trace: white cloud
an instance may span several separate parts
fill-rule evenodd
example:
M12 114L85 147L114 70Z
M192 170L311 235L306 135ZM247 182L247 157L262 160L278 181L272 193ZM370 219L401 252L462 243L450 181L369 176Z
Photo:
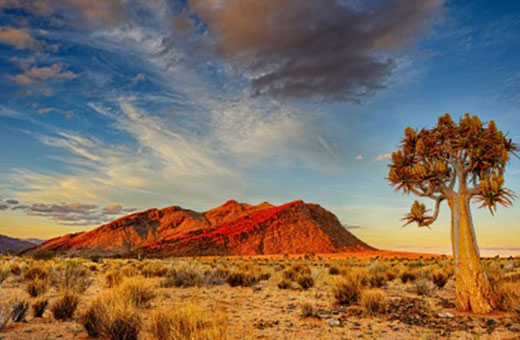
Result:
M364 156L361 154L359 154L354 158L359 161L364 159Z
M375 161L378 162L391 159L391 153L386 153L384 154L380 154L376 156Z

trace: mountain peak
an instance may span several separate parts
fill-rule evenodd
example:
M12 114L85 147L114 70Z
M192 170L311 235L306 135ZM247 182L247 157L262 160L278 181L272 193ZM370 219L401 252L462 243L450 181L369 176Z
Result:
M374 249L358 239L342 226L336 216L317 204L309 204L299 200L276 206L266 202L253 205L230 200L220 206L202 213L175 206L159 209L151 209L123 217L88 232L67 235L50 240L29 251L44 250L60 251L70 255L130 255L141 254L155 256L244 255L273 254L333 253L345 251L373 250Z

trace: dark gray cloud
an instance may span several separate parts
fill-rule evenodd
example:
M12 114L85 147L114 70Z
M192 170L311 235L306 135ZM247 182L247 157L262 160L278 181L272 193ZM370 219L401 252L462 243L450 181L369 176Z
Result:
M71 226L81 226L102 224L113 220L116 216L135 211L135 209L124 208L118 204L111 205L101 208L97 205L92 204L70 203L51 204L36 203L29 205L21 205L11 206L11 210L21 210L25 211L27 215L48 218L62 225ZM5 209L10 208L6 204ZM2 206L5 206L0 204L0 211Z
M312 96L336 100L358 100L384 86L385 79L391 74L396 62L393 56L396 51L413 43L416 39L429 31L433 22L438 17L444 0L380 0L376 1L312 0L189 0L190 10L197 14L208 27L218 55L229 62L235 71L249 77L253 95L265 94L276 97L297 98Z
M5 210L6 210L10 207L6 204L0 204L0 211Z
M5 201L5 203L13 205L17 205L19 202L18 200L14 199L9 199Z

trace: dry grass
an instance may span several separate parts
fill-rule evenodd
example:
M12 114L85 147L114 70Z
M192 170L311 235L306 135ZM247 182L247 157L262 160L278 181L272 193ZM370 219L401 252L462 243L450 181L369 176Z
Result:
M301 317L304 318L320 318L318 312L318 310L315 305L307 302L308 303L303 303L301 307Z
M42 317L48 305L48 299L44 298L41 298L34 302L32 306L33 313L33 317Z
M80 300L79 293L72 291L67 291L60 293L58 298L51 307L51 309L55 319L60 320L68 320L72 318L76 310Z
M150 318L149 327L149 332L153 335L153 339L162 340L224 340L228 339L227 332L227 320L225 314L221 312L210 314L196 304L190 302L178 307L172 307L155 311Z
M368 290L364 290L361 294L360 303L365 309L368 314L377 314L383 311L384 307L384 301L385 297L382 291L375 289L370 289Z
M21 322L25 320L25 316L27 311L29 307L29 301L26 300L20 297L14 297L10 304L10 310L11 320L14 322Z
M314 280L311 274L303 274L298 277L296 281L301 288L305 290L306 290L314 286Z
M51 281L58 291L66 291L78 293L80 294L85 292L92 283L91 274L87 267L78 260L66 260L62 265L52 268L51 273Z
M334 297L336 303L342 305L349 305L353 303L358 302L360 298L363 285L363 280L361 276L352 273L352 274L340 277L335 278L332 282L332 293Z
M143 277L131 277L123 280L123 282L115 289L115 293L119 296L120 299L126 301L134 307L143 308L149 307L149 303L156 295L155 288L148 279L144 279Z
M432 273L432 282L439 288L443 288L446 284L447 283L450 276L449 273L446 272L441 270L438 270Z
M235 271L237 272L230 273L227 278L226 280L228 284L232 287L242 286L243 287L248 287L252 286L258 282L258 281L257 277L253 274L248 272L242 271Z
M46 293L48 289L49 283L48 279L43 279L35 278L25 283L25 288L27 293L32 297L38 297Z

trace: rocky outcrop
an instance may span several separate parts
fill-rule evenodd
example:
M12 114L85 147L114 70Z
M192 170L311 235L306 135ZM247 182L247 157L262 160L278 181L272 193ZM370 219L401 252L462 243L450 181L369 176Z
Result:
M373 250L373 248L361 241L342 226L335 215L318 205L295 201L277 207L266 202L256 205L229 201L218 207L201 213L176 206L159 209L152 209L123 217L88 232L67 235L46 241L30 252L44 250L56 251L68 255L129 255L166 256L239 255L333 253L351 251Z

